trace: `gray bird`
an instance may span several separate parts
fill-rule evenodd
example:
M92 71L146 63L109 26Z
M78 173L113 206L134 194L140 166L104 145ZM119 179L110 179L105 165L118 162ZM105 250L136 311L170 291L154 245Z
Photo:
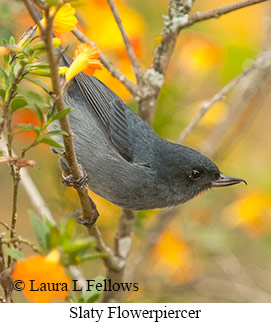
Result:
M113 203L124 208L137 210L170 207L190 200L201 192L213 187L219 187L231 185L246 181L240 178L230 177L223 175L212 161L197 151L187 147L170 142L160 137L140 118L113 92L105 85L94 77L79 72L70 83L64 95L65 104L74 110L69 114L70 125L74 135L74 141L75 151L79 162L85 170L88 176L88 185L92 191ZM64 58L65 65L69 65L69 58Z

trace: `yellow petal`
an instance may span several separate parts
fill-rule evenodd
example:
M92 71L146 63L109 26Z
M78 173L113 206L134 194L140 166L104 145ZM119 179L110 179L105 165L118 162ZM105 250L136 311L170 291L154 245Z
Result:
M77 49L75 50L74 55L74 60L73 62L66 73L66 80L67 82L72 79L75 75L81 72L84 72L89 75L93 75L96 69L102 69L102 65L99 60L96 59L99 57L99 53L97 48L93 47L88 43L83 43L85 44L79 44Z
M59 74L61 75L65 75L68 69L68 67L64 66L60 66L59 69Z
M60 33L73 30L78 22L76 17L75 16L75 10L71 5L70 3L66 3L58 10L55 16L54 21L54 31Z
M46 261L51 262L55 262L55 263L59 262L60 258L60 252L57 250L55 249L51 251L45 258Z
M68 69L66 73L66 80L67 82L71 80L74 76L86 69L88 65L88 61L87 60L83 55L80 55L76 57L76 58Z

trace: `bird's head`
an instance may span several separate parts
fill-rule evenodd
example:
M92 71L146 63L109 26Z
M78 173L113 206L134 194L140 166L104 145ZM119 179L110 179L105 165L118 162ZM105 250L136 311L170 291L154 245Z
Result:
M171 144L170 148L165 150L163 156L163 173L166 177L171 191L177 200L174 204L183 203L191 199L202 192L213 187L221 187L233 185L242 182L247 183L244 179L235 177L225 176L219 169L214 162L202 154L195 150L185 146L175 144Z

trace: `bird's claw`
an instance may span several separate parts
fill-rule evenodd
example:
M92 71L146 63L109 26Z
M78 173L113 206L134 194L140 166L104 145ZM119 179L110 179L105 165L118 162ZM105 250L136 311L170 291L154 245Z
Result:
M61 157L65 157L65 151L62 149L57 148L53 147L51 147L52 152L61 156Z
M98 211L97 210L96 206L92 199L89 197L90 202L92 210L92 214L88 219L84 218L84 215L82 210L78 210L73 213L72 216L76 218L78 224L81 224L89 228L90 227L95 223L99 215Z
M69 187L73 187L76 189L82 190L87 182L88 178L88 176L86 171L80 164L80 168L81 172L83 175L78 178L74 178L72 174L67 175L67 176L62 173L62 183L67 186Z

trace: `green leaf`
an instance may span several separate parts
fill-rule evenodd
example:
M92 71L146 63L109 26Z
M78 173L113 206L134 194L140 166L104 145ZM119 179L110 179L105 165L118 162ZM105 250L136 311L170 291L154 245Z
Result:
M48 86L43 82L35 78L33 78L29 76L28 76L24 78L31 82L42 88L45 92L49 94L50 92L50 90Z
M14 75L18 76L19 72L21 68L21 66L20 62L16 62L15 66L13 62L13 71Z
M44 121L43 114L41 110L38 105L34 103L34 107L37 115L39 119L41 126L43 125Z
M5 93L6 93L4 89L0 88L0 98L1 96L4 102L5 97Z
M52 116L51 117L48 121L50 123L56 120L58 120L64 117L72 111L72 109L70 108L67 108L63 109L64 110L58 112Z
M32 124L23 123L19 123L15 125L20 127L22 127L14 131L14 134L26 131L35 131L37 135L39 135L41 131L41 129L39 127L35 126Z
M8 76L5 70L0 66L0 76L2 76L5 80L6 82L8 80Z
M39 68L40 69L44 69L48 70L50 69L50 65L47 63L39 62L37 63L33 63L28 65L29 68L31 69L35 69Z
M82 256L80 256L80 258L82 261L91 260L99 258L104 258L108 257L108 254L106 253L88 253L90 254L86 254Z
M60 130L53 130L48 132L47 131L46 135L49 136L61 135L68 136L68 133L66 131Z
M29 210L28 212L31 220L32 225L36 235L39 245L44 253L49 251L48 242L48 233L49 235L48 229L45 223L41 221L33 211Z
M62 224L61 229L61 234L62 238L64 237L69 240L71 239L75 231L76 222L75 218L71 218L73 217L66 219L62 222L60 223Z
M3 38L1 40L3 46L6 46L7 44L7 40Z
M16 44L16 41L14 37L12 35L9 40L9 44Z
M6 248L5 250L8 255L13 259L17 260L17 261L25 258L24 254L19 250L15 248Z
M98 291L95 287L94 289L90 291L91 290L86 290L83 295L82 300L85 303L93 303L97 301L102 293L103 293L104 285L104 280L105 278L101 276L97 276L95 279L95 282L93 282L93 285L99 284L100 283L102 285L100 289L102 291Z
M43 76L48 77L52 76L51 75L51 73L49 69L38 68L33 70L32 71L31 69L29 73L35 75Z
M63 148L63 146L54 140L48 137L45 137L40 140L39 141L39 142L44 143L56 148Z
M8 64L10 60L10 55L6 55L3 57L4 59L5 64Z
M74 253L78 252L83 249L85 249L89 247L95 247L96 243L96 240L92 237L87 237L89 238L77 239L76 240L71 242L66 240L66 242L63 246L64 250L68 253Z
M43 41L39 41L37 42L33 45L33 49L36 50L42 50L40 49L45 50L45 43Z
M28 106L28 103L24 97L15 97L11 102L11 112L13 113L19 109L20 109L26 106L27 104Z
M71 217L67 218L62 218L60 224L60 230L61 244L65 244L65 243L69 244L75 231L76 222L75 218Z
M7 80L6 78L5 81L6 85L9 86L10 86L15 78L15 74L14 74L13 70L11 70L9 75L8 76Z
M51 227L50 230L49 241L49 245L50 249L53 249L58 247L59 245L60 247L60 238L59 229L55 226L53 227Z
M38 56L46 53L46 52L45 48L44 50L40 49L42 50L36 50L33 55L33 57L36 57L34 58L38 57Z
M48 237L48 246L49 250L51 250L59 246L60 244L60 235L59 230L56 224L56 223L53 222L47 219L45 219L44 223L46 227L46 230L49 232Z
M32 103L32 104L36 103L40 105L44 105L44 100L42 96L38 93L36 92L38 91L26 90L28 91L23 91L22 94L26 99L28 101Z

